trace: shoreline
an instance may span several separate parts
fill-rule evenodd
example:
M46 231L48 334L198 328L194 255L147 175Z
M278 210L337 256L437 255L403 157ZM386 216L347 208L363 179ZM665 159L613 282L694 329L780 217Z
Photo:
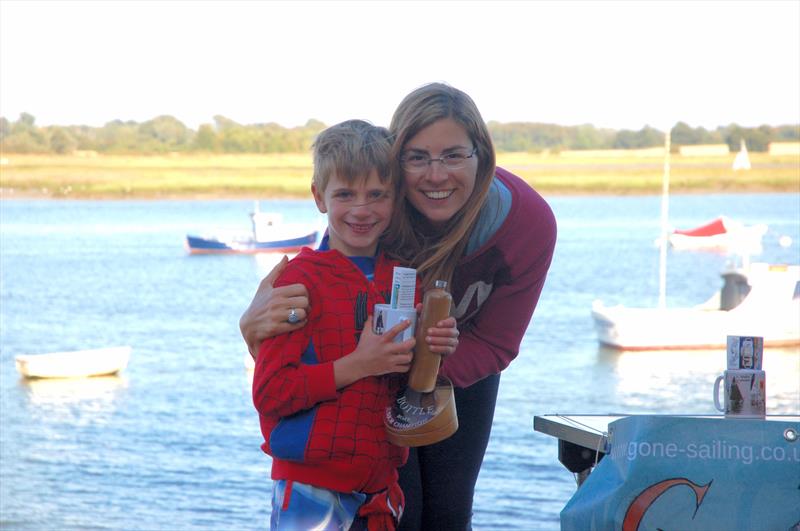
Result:
M0 200L27 199L133 200L284 199L309 199L312 168L309 154L286 154L195 156L128 156L100 155L96 157L27 155L6 154L6 162L0 166ZM613 158L585 154L497 153L497 165L517 175L544 196L646 196L661 195L665 161L663 156L642 156L635 153L616 153ZM750 155L752 169L741 171L732 170L733 155L700 157L673 155L670 165L670 194L751 193L800 193L800 155L774 156L763 152Z
M267 190L244 193L226 191L198 193L194 192L109 194L55 193L4 188L0 188L0 201L31 200L64 200L121 201L130 200L153 201L172 201L176 200L195 201L226 200L294 200L311 199L311 193L297 194ZM597 190L593 189L551 189L547 187L533 187L542 197L568 197L585 196L604 197L627 196L661 196L661 190L621 189ZM794 189L786 187L743 186L732 188L687 188L671 187L669 192L671 196L678 195L743 194L800 194L800 187Z

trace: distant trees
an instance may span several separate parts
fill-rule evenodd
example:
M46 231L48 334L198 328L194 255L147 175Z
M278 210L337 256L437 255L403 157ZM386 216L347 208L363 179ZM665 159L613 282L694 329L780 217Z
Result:
M637 149L664 145L665 134L649 126L645 126L639 131L622 130L617 133L613 146L616 149Z
M187 128L183 123L171 116L162 115L139 125L136 129L139 143L144 146L143 151L166 151L168 152L185 150L194 136L194 132Z
M536 123L507 123L489 122L488 126L496 147L499 151L526 151L535 152L545 150L556 151L566 149L572 150L589 149L628 149L664 146L664 133L647 125L638 131L626 130L598 129L591 125L570 126ZM679 122L671 129L671 144L676 151L682 145L713 144L727 144L732 151L738 151L741 139L744 139L750 151L767 151L769 143L775 141L800 141L800 125L785 125L774 127L765 125L755 128L745 128L732 124L709 131L701 127L694 128L683 122Z
M91 150L103 153L124 154L156 154L170 152L245 153L283 153L308 151L316 135L327 126L313 118L301 127L287 128L275 123L243 125L221 115L213 116L213 124L202 124L196 132L172 116L163 115L144 122L114 120L101 127L77 126L36 126L34 115L23 112L14 123L0 116L0 148L5 153L44 153L67 154L77 150ZM627 130L599 129L590 124L574 126L525 122L502 123L491 121L487 124L497 150L530 152L590 149L627 149L663 146L664 133L647 125L638 131ZM675 149L682 145L725 143L734 151L739 149L740 141L744 139L750 151L766 151L771 141L800 141L800 125L762 126L755 128L746 128L733 124L710 131L701 127L693 128L685 122L678 122L671 130L671 142Z
M678 122L673 128L671 132L671 143L680 145L715 144L725 143L719 129L713 132L708 131L702 127L692 128L684 122Z

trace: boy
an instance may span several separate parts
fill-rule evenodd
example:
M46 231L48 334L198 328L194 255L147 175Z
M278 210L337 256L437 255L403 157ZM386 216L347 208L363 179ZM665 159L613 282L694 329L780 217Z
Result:
M380 336L373 334L370 314L375 303L388 302L394 263L377 250L380 236L388 226L399 191L399 179L390 179L388 131L363 121L351 120L328 128L315 140L312 192L319 211L328 215L328 231L318 251L305 248L289 263L275 285L303 283L309 292L310 308L306 327L265 340L259 349L253 381L253 396L265 441L261 448L272 457L273 495L271 529L367 529L393 529L402 513L403 495L397 483L397 468L405 462L409 451L387 442L382 416L399 388L398 373L408 371L414 338L395 344L392 339L410 325L403 322Z

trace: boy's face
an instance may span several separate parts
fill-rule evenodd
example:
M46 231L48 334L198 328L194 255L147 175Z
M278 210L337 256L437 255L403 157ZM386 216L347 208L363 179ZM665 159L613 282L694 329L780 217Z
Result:
M379 237L388 227L392 213L393 205L392 191L389 183L381 183L376 171L372 170L367 179L357 179L354 183L350 184L342 180L335 174L331 176L325 190L319 190L312 183L312 192L320 212L327 213L328 221L329 247L349 256L374 256Z

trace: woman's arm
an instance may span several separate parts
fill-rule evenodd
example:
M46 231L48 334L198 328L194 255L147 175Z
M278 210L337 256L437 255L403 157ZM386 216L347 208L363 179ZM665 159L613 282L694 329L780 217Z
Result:
M261 344L263 340L301 328L305 325L308 313L309 303L308 292L303 284L294 284L277 287L272 287L275 281L283 271L289 259L285 256L261 282L250 304L241 317L239 322L240 330L252 357L256 359ZM300 320L295 324L291 324L287 321L291 308L294 308Z
M473 294L480 305L477 286L491 284L492 290L475 315L462 325L458 346L454 354L444 360L441 373L449 378L457 387L466 387L489 375L500 373L517 356L522 339L527 329L542 290L553 255L556 238L556 222L550 207L538 194L528 187L517 200L521 202L513 207L507 230L499 234L490 252L485 252L472 261L461 272L467 288L464 292L467 300L458 302L472 304ZM483 272L494 269L493 278Z
M453 354L444 359L440 373L447 377L458 387L467 387L489 375L496 374L505 369L518 354L520 344L530 321L546 277L529 275L528 278L519 278L514 284L495 289L483 304L471 327L460 334L458 346Z

